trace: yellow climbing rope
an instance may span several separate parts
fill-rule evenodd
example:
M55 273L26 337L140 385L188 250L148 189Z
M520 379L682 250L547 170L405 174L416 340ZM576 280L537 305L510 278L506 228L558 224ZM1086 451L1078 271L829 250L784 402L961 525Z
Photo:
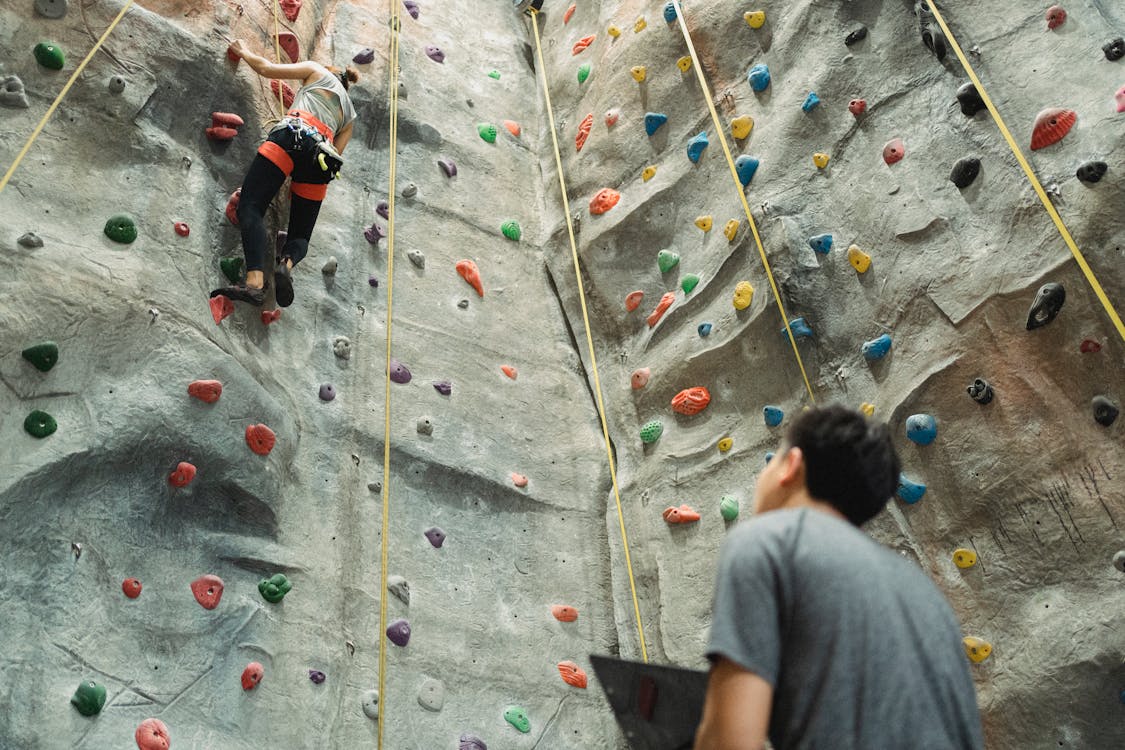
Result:
M0 181L0 193L4 190L11 178L52 115L56 110L74 83L90 61L136 0L128 0L117 15L78 66L46 112L17 156Z
M390 368L392 344L396 188L397 166L397 124L399 97L398 89L399 69L399 5L395 0L391 0L391 21L389 65L390 72L389 177L388 202L388 271L387 286L385 395L384 402L384 453L383 462L380 582L380 614L379 623L378 699L379 703L377 741L378 750L383 749L384 725L387 704L385 698L387 638L385 634L387 626L387 597L389 526L390 448L391 416L391 387Z
M755 221L753 217L728 143L696 50L686 24L682 8L678 0L674 0L677 19L690 54L695 72L705 98L733 179L753 236L774 297L782 317L784 326L795 356L811 402L815 403L815 397L793 333L790 327L788 315L785 309Z
M1125 326L1076 243L1010 132L997 109L940 12L931 0L926 0L929 7L955 54L977 90L1008 145L1083 273L1088 282L1122 339L1125 340Z
M608 428L604 403L581 274L580 264L567 193L566 183L548 86L539 29L537 21L538 11L531 9L536 47L542 79L544 98L549 121L564 211L576 277L576 285L582 312L600 421L606 448L612 487L615 499L629 581L642 660L647 663L648 659L646 643L641 619L634 575L623 514L622 504Z

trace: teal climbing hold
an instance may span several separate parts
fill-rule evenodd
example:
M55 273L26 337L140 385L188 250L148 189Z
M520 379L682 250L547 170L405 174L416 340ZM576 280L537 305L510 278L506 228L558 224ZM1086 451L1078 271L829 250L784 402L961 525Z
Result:
M487 75L491 78L495 80L499 80L501 78L501 74L498 70L492 69Z
M706 322L698 324L697 331L700 337L705 337L709 336L713 328L713 324L709 322Z
M640 437L643 443L650 444L655 442L661 437L664 428L662 423L658 420L652 420L643 425L640 431Z
M808 238L808 245L816 252L827 255L831 251L833 244L833 236L830 234L821 234Z
M729 522L737 519L739 512L739 503L736 497L730 496L722 496L720 503L720 512L724 520Z
M580 84L585 82L589 77L591 70L591 66L588 62L580 66L577 73L577 79Z
M240 257L229 257L220 259L220 268L224 276L229 280L231 284L237 284L241 278L244 259Z
M906 421L906 437L918 445L926 446L933 443L937 435L937 425L936 420L932 415L922 413L909 416Z
M760 164L760 160L754 157L747 155L741 155L736 160L735 166L740 181L743 187L747 187L751 182Z
M22 351L22 356L37 369L44 372L50 371L57 362L59 353L57 344L53 342L47 341L28 347Z
M767 426L774 427L780 425L784 417L784 412L780 407L772 405L768 405L763 408L763 414L765 423Z
M34 57L41 66L54 70L61 70L65 64L65 59L63 51L58 45L48 42L40 42L35 47L33 51Z
M687 153L688 157L693 163L697 163L701 157L703 152L709 144L709 140L704 130L690 140L687 147Z
M505 237L514 241L519 241L522 235L522 231L520 225L515 221L506 221L501 226L501 230Z
M104 228L104 232L106 236L118 243L127 244L131 243L136 240L138 234L135 222L130 216L124 214L120 214L110 217L107 221Z
M748 74L748 81L753 91L759 93L764 91L769 87L771 79L770 73L768 67L764 64L757 64L751 68Z
M645 129L648 136L653 136L657 131L662 126L667 122L668 118L667 114L650 112L645 114Z
M658 267L662 273L667 273L679 264L680 260L680 255L670 250L661 250L658 254Z
M802 105L802 110L806 113L810 112L820 104L820 100L815 92L810 92L807 96Z
M925 484L915 482L907 478L904 474L900 474L896 495L906 503L911 504L918 502L925 494L927 488Z
M675 22L677 18L677 13L675 5L673 2L668 2L663 9L663 15L666 22L671 23Z
M695 274L686 274L681 281L681 287L685 294L690 294L698 284L700 281L700 277Z
M488 143L495 143L497 138L498 131L496 126L494 124L486 123L479 123L477 126L478 132L481 138Z
M106 687L91 680L84 680L77 688L70 701L83 716L90 717L98 714L104 706L107 695Z
M892 345L892 340L889 334L884 333L874 339L864 342L861 347L861 351L864 357L868 360L873 361L881 359L888 353Z
M284 574L278 573L267 579L263 579L259 582L258 587L260 594L267 602L274 603L279 603L292 588L292 584Z
M49 414L40 410L34 410L25 418L24 425L25 430L34 437L41 439L53 434L57 429L57 421Z
M789 327L792 332L794 339L809 338L813 337L813 331L803 317L798 317L789 321ZM781 335L787 339L788 335L785 327L781 327Z
M516 705L512 705L507 708L504 713L505 720L522 733L526 733L530 732L531 727L529 718L526 711L523 707Z

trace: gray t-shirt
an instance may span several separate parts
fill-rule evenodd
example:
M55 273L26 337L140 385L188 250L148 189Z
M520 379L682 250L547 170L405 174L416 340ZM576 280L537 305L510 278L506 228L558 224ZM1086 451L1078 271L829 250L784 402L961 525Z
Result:
M735 527L724 542L717 577L708 658L722 656L763 678L775 688L768 735L776 750L958 750L983 748L979 711L957 620L937 587L916 565L879 544L850 523L811 509L769 511Z
M308 111L336 133L355 119L357 115L346 89L335 75L328 74L307 85L302 86L295 95L292 108ZM332 97L325 97L323 92L331 93Z

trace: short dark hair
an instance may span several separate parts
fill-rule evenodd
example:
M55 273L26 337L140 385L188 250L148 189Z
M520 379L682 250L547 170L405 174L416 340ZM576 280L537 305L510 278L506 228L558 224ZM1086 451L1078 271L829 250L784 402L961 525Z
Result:
M886 425L869 420L859 412L837 404L805 410L790 424L786 437L787 446L801 449L805 463L806 485L812 497L828 502L858 526L878 514L892 496L897 488L901 465Z

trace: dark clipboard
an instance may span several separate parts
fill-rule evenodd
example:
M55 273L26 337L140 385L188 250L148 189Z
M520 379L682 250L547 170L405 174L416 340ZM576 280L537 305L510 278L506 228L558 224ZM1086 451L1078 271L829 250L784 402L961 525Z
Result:
M608 656L590 655L591 663L630 747L639 750L692 750L697 727L701 719L709 672L623 660Z

